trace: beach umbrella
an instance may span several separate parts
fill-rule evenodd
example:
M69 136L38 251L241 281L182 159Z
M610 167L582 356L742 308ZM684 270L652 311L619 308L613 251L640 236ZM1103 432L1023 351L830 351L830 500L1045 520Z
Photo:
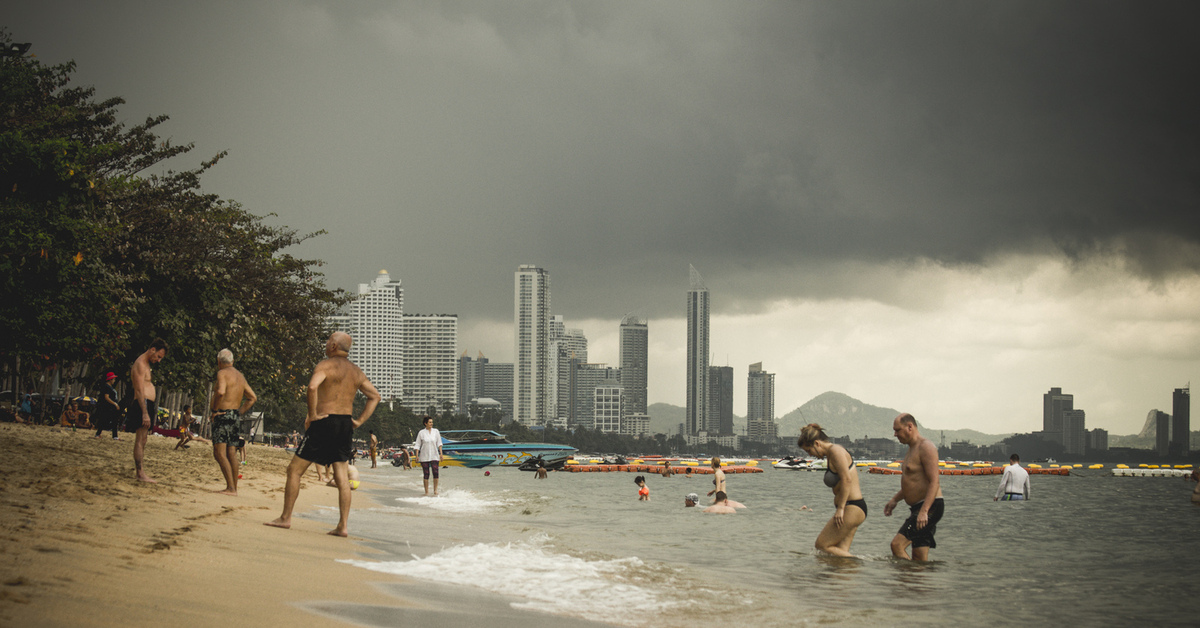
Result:
M88 396L79 396L81 397L76 397L71 400L78 402L91 403L95 403L97 400Z

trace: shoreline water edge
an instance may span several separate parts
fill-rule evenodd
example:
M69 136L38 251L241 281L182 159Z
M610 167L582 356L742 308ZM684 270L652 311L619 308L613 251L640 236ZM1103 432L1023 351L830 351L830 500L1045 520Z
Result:
M839 559L818 554L811 545L834 507L819 474L775 471L729 477L729 494L749 506L734 515L707 515L682 503L686 493L707 493L711 477L649 477L651 501L640 501L629 474L551 474L546 481L515 469L442 469L442 497L423 497L420 471L359 465L363 484L354 494L349 541L324 535L337 520L336 491L306 478L291 531L261 526L279 512L288 451L250 446L238 497L217 495L222 483L210 449L198 444L186 451L170 451L175 440L150 438L146 465L161 483L147 486L133 480L130 440L98 439L61 429L2 424L0 433L0 624L50 626L139 626L171 621L192 627L225 624L332 626L597 626L846 625L895 625L915 620L934 625L1070 621L1092 625L1190 625L1200 606L1191 594L1191 565L1200 559L1200 510L1189 503L1191 483L1173 478L1123 478L1094 474L1034 478L1035 500L993 503L996 477L968 476L943 480L947 504L935 560L923 565L892 559L887 545L903 517L882 517L882 505L897 488L895 477L861 474L862 491L872 510L853 543L857 558Z
M447 590L414 585L410 578L368 571L340 561L376 559L382 554L352 529L350 541L324 534L337 517L336 489L317 484L311 471L304 481L292 530L282 530L261 525L279 513L287 463L293 454L280 449L250 446L236 498L216 493L225 487L210 447L195 442L186 450L173 450L176 440L152 436L146 444L146 466L159 483L138 483L133 476L131 434L121 434L122 440L94 439L88 432L53 427L0 424L0 571L0 626L152 626L166 622L186 626L222 626L234 621L244 625L283 626L409 625L415 617L437 626L478 626L479 615L454 612L472 606L510 617L508 625L537 626L561 624L560 618L513 609L500 614L508 600L455 586L456 604L447 605ZM339 604L368 609L390 622L372 624L334 610ZM354 514L378 508L367 491L354 492ZM593 625L567 620L569 625Z

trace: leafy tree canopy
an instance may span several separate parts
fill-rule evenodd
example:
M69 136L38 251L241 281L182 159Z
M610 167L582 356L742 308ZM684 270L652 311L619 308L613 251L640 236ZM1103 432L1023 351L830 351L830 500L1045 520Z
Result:
M119 97L96 101L94 88L70 86L74 63L46 66L27 54L0 58L0 329L0 357L6 371L27 381L32 373L87 364L93 374L111 369L121 376L155 336L164 338L171 348L156 372L156 383L200 395L211 381L217 350L228 347L260 397L280 408L299 398L314 363L322 357L324 317L348 300L346 292L326 288L319 261L295 258L286 250L323 232L307 234L270 226L235 202L200 190L200 176L219 161L224 152L190 170L148 174L149 169L194 148L158 138L154 130L168 118L160 115L128 128L118 120ZM10 47L11 35L0 30L0 44Z

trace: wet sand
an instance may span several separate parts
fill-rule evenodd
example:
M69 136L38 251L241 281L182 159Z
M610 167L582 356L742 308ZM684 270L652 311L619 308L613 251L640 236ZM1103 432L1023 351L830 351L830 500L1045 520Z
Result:
M285 468L292 455L282 449L249 446L237 498L215 493L225 487L209 445L194 442L187 450L173 451L176 440L151 436L146 449L146 470L158 484L138 483L133 477L132 434L122 434L120 442L66 429L0 423L0 625L43 626L150 626L170 622L188 626L247 625L347 626L349 622L371 625L406 625L419 618L424 624L478 626L482 618L466 609L508 606L484 593L460 589L455 611L447 610L441 589L339 563L339 559L373 559L374 551L354 539L354 514L350 519L350 540L326 535L331 525L294 516L290 531L261 525L280 515ZM336 507L336 489L317 484L310 470L302 487L296 514L321 506ZM519 619L506 612L513 625L558 625L562 619L525 613ZM353 509L375 506L362 490L355 492Z

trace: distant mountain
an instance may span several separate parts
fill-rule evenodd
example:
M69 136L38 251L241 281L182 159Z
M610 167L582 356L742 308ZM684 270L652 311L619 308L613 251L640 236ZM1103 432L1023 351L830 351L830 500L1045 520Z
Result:
M817 396L800 407L778 419L780 436L796 436L805 424L816 423L822 426L828 435L840 437L847 436L853 439L867 438L893 438L892 422L900 412L894 409L870 405L841 393L830 391ZM955 441L966 441L976 445L990 445L1002 440L1012 434L988 434L971 429L941 430L924 425L918 420L922 435L941 445L943 438L946 446Z
M649 428L651 433L663 433L669 436L677 434L679 424L684 423L686 408L664 403L654 403L647 406L647 413L650 417L650 423Z
M664 403L654 403L647 406L647 413L650 417L650 433L663 433L669 435L674 435L678 433L678 426L685 421L686 408ZM733 418L733 422L735 433L744 433L746 426L746 418L735 414Z
M780 435L795 436L799 434L801 428L810 423L816 423L822 426L828 435L837 437L848 436L854 439L866 437L873 438L889 438L893 436L891 427L893 419L899 414L897 410L879 407L864 403L841 393L829 391L821 394L794 410L777 419Z
M796 437L803 426L814 422L820 424L830 436L858 438L892 438L892 422L899 411L867 404L841 393L831 391L819 395L798 408L777 419L780 436ZM648 407L651 432L677 434L678 425L684 421L685 408L663 403L655 403ZM924 430L924 435L938 443L944 437L947 444L953 441L965 440L977 445L989 445L1006 438L1009 434L993 435L971 430ZM745 429L745 417L734 416L735 428Z

